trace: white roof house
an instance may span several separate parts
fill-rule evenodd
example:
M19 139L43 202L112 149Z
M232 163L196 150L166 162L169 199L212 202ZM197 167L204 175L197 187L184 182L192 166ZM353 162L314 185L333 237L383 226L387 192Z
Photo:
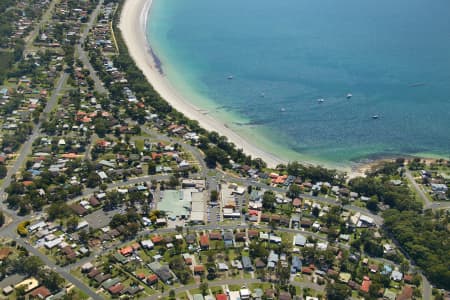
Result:
M142 243L141 244L143 248L148 249L152 249L154 246L153 242L150 240L144 240L140 242Z
M63 242L63 238L59 237L59 238L49 241L45 242L44 245L47 249L51 249L57 246L61 243Z
M307 241L306 237L300 234L297 234L294 238L293 245L296 246L303 246L301 247L305 246L305 245Z

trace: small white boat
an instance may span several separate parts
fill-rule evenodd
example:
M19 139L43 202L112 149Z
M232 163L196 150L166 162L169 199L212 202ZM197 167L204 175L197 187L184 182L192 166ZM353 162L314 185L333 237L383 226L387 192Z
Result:
M230 75L226 78L229 80L233 79L233 77L234 76Z
M281 112L285 112L286 110L284 107L280 109Z
M322 98L318 98L320 99L317 99L318 104L319 103L322 103L326 100Z
M379 115L374 115L373 114L372 119L379 119Z
M348 99L350 99L352 96L351 92L350 94L349 92L346 97Z
M265 97L265 93L263 91L260 95L260 97L264 98Z

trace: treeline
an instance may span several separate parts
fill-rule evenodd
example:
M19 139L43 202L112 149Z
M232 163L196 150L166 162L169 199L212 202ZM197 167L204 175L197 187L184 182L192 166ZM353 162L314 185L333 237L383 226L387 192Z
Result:
M120 30L117 26L119 22L121 7L124 1L115 1L119 3L119 8L113 19L113 25L116 39L120 54L114 58L114 65L126 73L129 87L135 92L137 99L141 100L147 105L153 108L156 113L164 120L186 126L200 135L202 135L201 146L206 155L206 161L212 168L218 163L227 168L231 167L229 161L230 159L237 163L250 165L256 167L264 167L267 165L259 159L255 159L243 153L242 149L238 149L235 144L228 141L226 137L222 136L215 132L208 132L199 125L198 121L189 119L181 113L176 110L159 95L148 82L140 69L138 68L129 54L128 49L122 37ZM103 80L109 81L105 72L99 72ZM110 88L113 90L117 90L116 84L112 84ZM138 113L130 117L136 117ZM127 112L133 114L132 110Z
M332 169L328 169L321 166L311 165L303 165L296 161L288 163L285 167L282 165L278 166L278 169L285 169L286 173L293 176L300 177L305 181L309 180L313 182L328 182L332 184L340 185L345 182L345 174L336 170Z
M385 229L401 244L403 249L418 266L422 269L429 280L434 284L449 291L450 287L450 234L448 229L449 217L448 213L442 212L441 216L439 211L435 215L430 210L423 215L421 215L414 211L402 211L391 209L383 213Z
M368 209L376 211L378 202L381 202L400 211L404 211L407 210L419 212L422 208L422 203L417 200L415 196L406 185L396 185L392 184L391 179L395 176L402 176L404 161L403 159L397 159L396 161L390 162L384 162L368 173L366 177L359 177L351 180L349 183L351 190L367 197L371 197L370 204L368 202Z

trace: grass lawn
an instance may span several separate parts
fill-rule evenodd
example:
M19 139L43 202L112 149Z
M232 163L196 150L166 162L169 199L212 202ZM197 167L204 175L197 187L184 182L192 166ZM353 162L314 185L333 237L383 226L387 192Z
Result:
M144 145L144 141L142 139L138 139L134 141L137 149L141 152L142 150L143 152Z
M251 284L248 286L250 290L255 290L253 289L259 288L263 290L264 292L264 290L272 288L272 284L268 283L253 283L255 284Z
M177 299L184 300L189 300L188 296L187 295L184 291L183 293L177 294L176 297Z
M212 294L216 295L214 294L219 294L224 292L221 287L217 287L219 286L215 287L211 287L211 289L210 287Z

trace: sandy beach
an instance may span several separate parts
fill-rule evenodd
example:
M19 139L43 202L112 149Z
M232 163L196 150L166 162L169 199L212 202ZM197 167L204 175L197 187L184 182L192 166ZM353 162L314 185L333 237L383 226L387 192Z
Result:
M210 131L215 131L225 136L232 142L242 148L246 154L250 155L254 158L261 158L267 163L269 167L274 167L280 163L286 163L286 161L273 154L267 152L250 143L246 139L230 129L223 123L209 115L204 113L200 108L196 107L181 95L171 84L166 77L159 72L157 63L151 53L151 49L147 43L145 30L148 12L152 4L152 0L127 0L125 3L121 13L121 20L119 26L130 53L136 64L143 72L147 79L161 96L176 109L191 119L197 120L201 126Z

